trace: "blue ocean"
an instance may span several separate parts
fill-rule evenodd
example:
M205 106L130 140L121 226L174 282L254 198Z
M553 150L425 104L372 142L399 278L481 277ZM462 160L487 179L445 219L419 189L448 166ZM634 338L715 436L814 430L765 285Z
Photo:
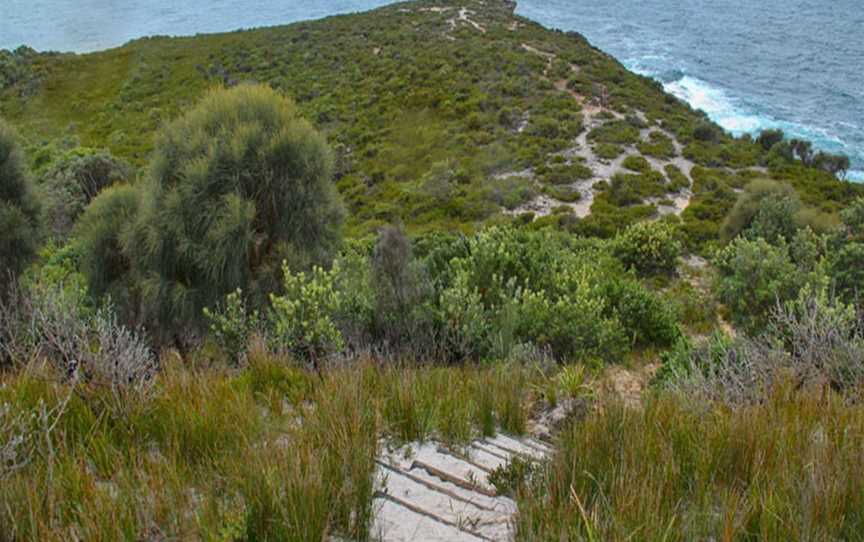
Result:
M607 0L519 0L518 13L552 27L580 32L597 46L615 56L631 69L662 81L667 90L703 110L727 130L737 134L778 127L791 136L809 138L820 149L848 154L853 163L852 179L864 181L864 6L857 0ZM270 25L370 9L390 2L381 0L185 0L0 0L0 48L13 48L25 43L37 49L86 52L120 45L131 39L147 35L188 35Z

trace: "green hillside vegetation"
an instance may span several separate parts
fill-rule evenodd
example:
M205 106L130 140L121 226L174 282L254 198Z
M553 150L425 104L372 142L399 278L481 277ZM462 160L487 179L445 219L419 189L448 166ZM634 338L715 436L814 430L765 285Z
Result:
M136 166L143 166L154 148L156 129L192 106L212 87L251 81L266 84L294 100L305 117L326 135L335 151L338 187L349 210L348 231L362 236L381 225L401 221L412 232L442 229L469 231L483 223L502 222L502 201L519 201L519 195L502 194L496 175L522 171L539 190L558 153L567 156L575 138L584 131L597 156L613 159L626 150L667 160L679 155L700 165L693 175L691 207L681 216L693 247L703 246L735 201L734 190L754 176L767 176L796 187L806 204L834 213L859 190L815 167L806 168L791 150L776 149L774 140L732 139L681 102L665 94L657 83L631 73L575 33L551 32L512 13L513 5L507 2L444 1L392 5L372 12L286 26L188 38L146 38L113 50L83 55L39 54L26 50L5 54L0 70L0 114L24 132L34 155L45 156L49 148L81 145L109 151ZM585 220L556 216L560 228L607 237L653 210L646 196L668 191L670 179L652 178L657 190L601 202ZM436 190L426 189L424 179L433 171L440 178ZM807 159L809 163L831 169L824 160ZM590 175L583 170L571 183ZM562 203L574 201L571 190ZM555 199L562 189L546 193ZM519 185L507 189L525 193Z
M147 38L112 50L84 55L0 51L0 540L369 540L375 490L373 473L382 446L433 439L454 448L495 432L546 437L555 451L545 462L515 461L491 474L490 483L519 504L517 540L860 540L864 527L860 459L864 438L864 270L864 192L842 178L849 160L821 153L777 130L735 139L649 79L634 75L576 34L551 31L514 15L512 2L445 0L400 3L365 13L279 27L186 38ZM548 435L537 428L558 415Z

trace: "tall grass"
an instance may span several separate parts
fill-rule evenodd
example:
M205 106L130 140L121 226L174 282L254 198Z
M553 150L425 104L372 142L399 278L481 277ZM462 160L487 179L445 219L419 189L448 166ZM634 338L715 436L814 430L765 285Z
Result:
M93 541L156 539L247 540L322 540L331 534L355 540L367 539L372 514L373 474L380 437L388 435L397 441L434 438L460 443L500 425L511 432L523 432L530 403L528 370L520 368L380 368L368 363L326 372L322 377L297 369L283 360L252 353L248 368L241 372L183 367L168 355L162 361L163 368L150 392L121 409L114 408L94 390L61 383L47 367L0 375L0 411L25 419L25 425L0 423L10 433L0 435L0 446L17 431L30 435L25 465L15 470L0 470L0 540Z
M864 454L864 405L852 405L831 393L801 393L790 384L777 387L768 401L738 410L719 405L698 404L681 395L666 393L649 399L643 409L628 408L620 404L607 404L560 435L559 450L545 472L520 489L519 539L525 540L864 540L864 472L860 467Z

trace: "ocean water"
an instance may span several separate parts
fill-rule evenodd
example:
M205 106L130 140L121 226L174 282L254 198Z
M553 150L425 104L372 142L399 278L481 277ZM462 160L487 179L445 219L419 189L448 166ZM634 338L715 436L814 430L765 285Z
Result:
M849 155L854 165L849 177L864 182L864 4L859 0L561 0L519 0L518 13L552 27L581 32L598 47L616 56L630 69L661 80L668 91L707 112L711 118L733 133L755 132L768 128L782 128L788 135L812 140L817 148ZM148 35L188 35L270 25L370 9L387 4L388 0L139 0L0 0L0 48L13 48L25 43L37 49L86 52L120 45L131 39Z
M853 165L848 178L864 182L864 2L860 0L603 0L520 0L517 12L547 26L581 32L596 46L616 57L631 70L659 79L668 91L709 114L714 121L735 134L754 133L766 128L781 128L790 136L810 139L817 148L850 156Z

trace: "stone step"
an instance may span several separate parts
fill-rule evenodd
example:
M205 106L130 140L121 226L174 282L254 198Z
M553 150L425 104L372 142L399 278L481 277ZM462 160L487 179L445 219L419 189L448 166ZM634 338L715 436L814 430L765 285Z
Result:
M435 442L413 443L394 450L383 445L376 478L375 516L371 535L382 542L436 542L446 540L456 542L481 540L488 541L509 541L514 539L514 519L517 511L516 502L506 497L497 495L488 478L495 469L505 467L516 457L532 460L540 460L551 453L551 449L539 441L502 435L479 439L463 447L448 447Z
M410 471L420 468L432 474L436 472L446 473L450 479L444 478L451 482L456 483L452 478L458 479L466 485L466 489L475 489L482 493L494 493L494 488L488 481L488 472L474 464L450 454L439 452L439 445L431 442L418 445L409 445L409 449L401 452L395 457L391 456L390 464L398 465L401 470Z
M523 440L518 440L506 435L500 434L493 437L487 437L482 441L497 448L526 458L541 460L548 456L548 451L542 449Z
M509 514L504 514L499 510L483 507L444 488L391 468L387 467L379 471L379 485L385 488L382 492L403 502L409 503L415 507L444 522L457 526L475 535L479 535L495 540L507 540L510 536Z
M487 539L466 532L454 526L443 523L425 514L418 512L390 499L379 497L373 501L373 509L375 513L375 519L372 526L371 539L386 542L481 542Z

